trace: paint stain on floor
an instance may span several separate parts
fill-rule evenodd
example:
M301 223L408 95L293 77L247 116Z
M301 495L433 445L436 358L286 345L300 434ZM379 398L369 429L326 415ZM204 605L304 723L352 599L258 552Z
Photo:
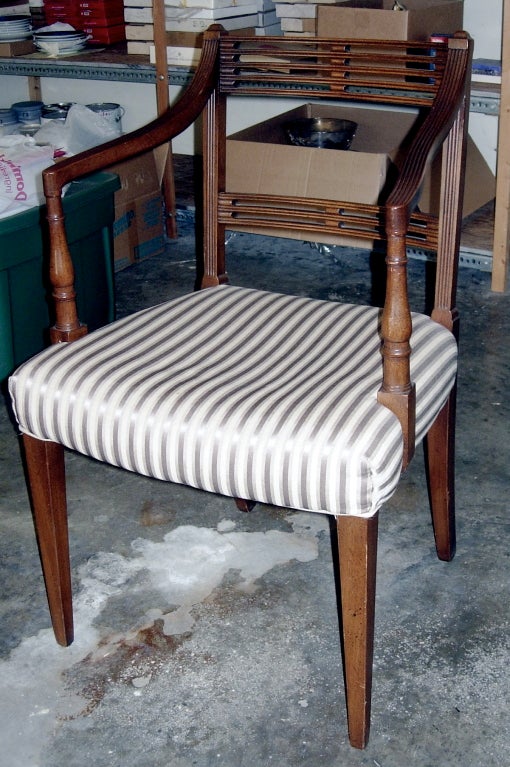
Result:
M259 579L272 569L295 560L304 564L318 557L318 534L326 528L322 515L293 514L288 517L294 531L236 532L231 522L225 521L215 529L187 525L175 528L158 542L139 538L131 543L132 556L100 552L79 568L79 588L74 604L76 641L68 648L57 647L51 630L43 630L36 636L26 638L0 666L0 672L10 692L9 700L0 701L0 716L13 725L6 728L3 748L8 753L16 753L19 759L9 767L34 767L39 764L39 757L61 723L75 721L91 714L117 686L129 687L136 698L160 675L167 672L169 657L175 667L186 668L189 661L202 667L214 661L203 652L199 657L185 649L202 604L214 611L214 594L229 574L235 573L232 587L240 594L249 596L257 590ZM30 734L19 740L19 722L31 722ZM130 625L119 627L120 615L131 619ZM117 605L117 614L110 615L110 605Z

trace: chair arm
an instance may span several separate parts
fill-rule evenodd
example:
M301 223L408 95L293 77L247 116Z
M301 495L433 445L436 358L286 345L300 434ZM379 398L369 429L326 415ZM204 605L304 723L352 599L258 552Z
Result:
M144 153L173 139L191 125L201 114L215 86L217 77L217 55L221 30L211 27L204 35L201 59L191 83L176 103L160 116L141 128L62 161L46 169L43 173L43 182L45 195L51 197L57 195L66 184L75 179Z
M387 200L385 207L385 226L387 242L387 280L386 295L381 324L383 367L383 381L377 399L396 414L401 423L404 441L403 467L407 465L414 451L415 393L410 374L411 337L412 327L407 285L406 235L411 214L415 206L425 173L435 155L456 123L459 114L466 109L467 91L469 87L472 49L472 41L464 32L449 40L449 54L441 85L433 105L414 137L395 185ZM462 188L457 188L457 194L462 195Z
M50 330L51 343L72 341L86 334L87 328L80 323L77 313L74 286L74 271L66 237L62 199L62 188L71 181L144 153L171 140L192 124L200 115L215 89L217 80L218 51L221 28L213 27L204 34L202 55L192 82L177 102L162 115L143 127L111 141L60 162L43 171L43 185L46 198L50 240L50 262L49 275L55 307L56 323Z
M467 95L470 79L471 63L473 40L463 31L450 40L447 60L441 84L433 105L413 139L396 182L386 202L386 209L406 208L410 215L418 197L423 179L427 170L451 129Z

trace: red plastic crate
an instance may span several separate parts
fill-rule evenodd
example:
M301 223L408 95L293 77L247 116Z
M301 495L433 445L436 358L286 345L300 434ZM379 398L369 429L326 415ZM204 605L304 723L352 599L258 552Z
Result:
M80 10L77 0L71 0L71 2L66 2L66 0L46 0L44 7L46 15L50 12L63 12L72 13L78 15Z
M79 30L84 22L80 15L73 12L59 9L46 9L45 16L46 14L46 24L52 24L58 22L64 22L69 24Z
M104 27L110 27L124 24L124 18L123 13L120 14L104 16L95 11L82 9L80 16L81 24L85 24L86 26L97 27L97 26Z
M87 24L83 26L83 31L90 36L88 43L104 44L111 44L125 40L125 25L121 24L110 26L99 26L97 27Z
M45 0L44 6L45 10L46 22L49 24L64 21L75 26L80 23L80 17L78 0Z
M116 15L123 12L124 6L123 0L72 0L73 2L77 2L78 8L85 10L99 11L105 15L114 11Z

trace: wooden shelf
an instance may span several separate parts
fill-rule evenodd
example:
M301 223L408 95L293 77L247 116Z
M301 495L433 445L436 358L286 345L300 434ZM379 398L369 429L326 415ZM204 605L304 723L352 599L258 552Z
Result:
M156 85L157 79L155 65L150 63L148 56L127 54L125 44L107 48L86 50L75 56L54 58L37 53L11 58L0 57L0 75L9 75L31 77L48 77L72 79L102 80L120 82L148 83ZM181 86L186 84L192 75L188 68L181 67L168 67L169 84Z

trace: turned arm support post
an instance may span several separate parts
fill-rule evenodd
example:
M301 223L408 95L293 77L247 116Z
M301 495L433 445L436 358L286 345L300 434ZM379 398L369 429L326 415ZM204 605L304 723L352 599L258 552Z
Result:
M77 340L87 333L87 327L79 321L76 304L76 295L74 287L74 269L66 238L62 200L61 195L47 197L47 217L50 234L50 268L49 273L55 312L55 323L50 329L50 338L52 344Z
M406 233L410 214L405 206L387 207L386 214L387 254L386 258L387 268L386 295L381 326L383 366L383 381L378 394L378 401L395 413L401 423L404 443L403 468L409 463L414 453L415 441L415 387L411 380L410 373L411 337L412 327L407 285Z

